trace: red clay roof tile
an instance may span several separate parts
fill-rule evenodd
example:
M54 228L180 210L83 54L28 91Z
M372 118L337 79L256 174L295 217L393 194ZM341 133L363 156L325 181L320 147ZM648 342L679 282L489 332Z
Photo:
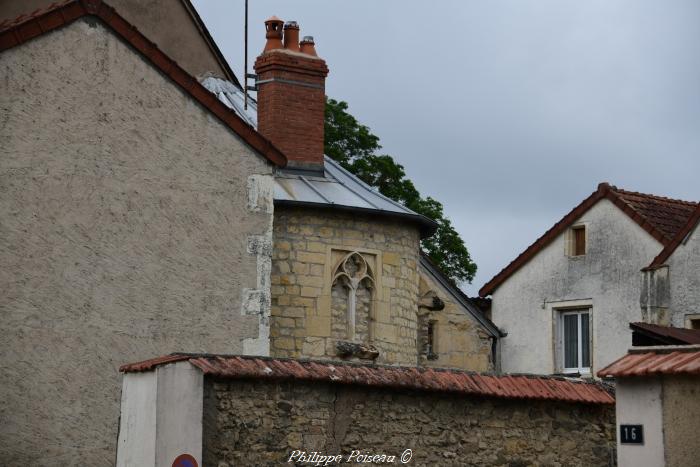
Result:
M455 393L487 397L568 401L598 404L614 404L614 398L601 383L576 381L559 377L524 375L493 375L445 369L367 365L338 362L267 358L263 357L187 354L175 354L142 362L122 366L119 371L128 372L150 371L163 364L187 360L205 374L219 378L290 380L330 382L340 384L353 384L367 386Z
M664 375L700 375L700 345L689 345L687 346L663 346L631 349L629 353L598 372L599 377L630 377Z

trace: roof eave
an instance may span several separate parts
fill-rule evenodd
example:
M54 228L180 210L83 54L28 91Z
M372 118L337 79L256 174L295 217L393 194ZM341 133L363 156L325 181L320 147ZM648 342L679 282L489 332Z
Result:
M304 201L275 199L273 203L277 206L287 206L318 209L335 210L343 212L355 213L407 221L416 224L419 229L421 235L421 239L429 237L434 234L437 229L438 224L434 221L424 216L417 214L404 213L373 208L366 208L354 206L349 206L331 203L321 203Z

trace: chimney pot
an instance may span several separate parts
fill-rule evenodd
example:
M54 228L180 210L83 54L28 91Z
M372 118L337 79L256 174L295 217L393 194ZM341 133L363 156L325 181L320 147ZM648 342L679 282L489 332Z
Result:
M314 56L318 56L315 49L315 45L313 36L304 36L300 44L300 51L303 53Z
M266 37L267 41L263 53L271 50L283 48L282 40L283 34L282 25L283 27L284 22L276 16L272 16L267 20L265 21L266 33Z
M284 24L284 48L293 51L298 52L300 51L299 42L299 27L297 21L290 21Z
M255 63L255 70L258 77L257 109L258 113L258 130L288 157L288 167L319 172L323 172L324 154L325 80L328 73L328 68L324 60L316 56L313 38L308 36L299 44L299 25L295 22L288 22L284 27L284 48L276 46L266 47ZM271 40L280 41L283 23L274 17L266 22L268 34L268 44ZM299 51L300 44L304 53L286 53L290 50Z

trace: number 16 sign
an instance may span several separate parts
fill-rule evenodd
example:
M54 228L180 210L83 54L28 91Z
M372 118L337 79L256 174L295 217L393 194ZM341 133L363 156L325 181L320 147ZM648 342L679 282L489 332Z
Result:
M644 444L643 425L620 425L620 444Z

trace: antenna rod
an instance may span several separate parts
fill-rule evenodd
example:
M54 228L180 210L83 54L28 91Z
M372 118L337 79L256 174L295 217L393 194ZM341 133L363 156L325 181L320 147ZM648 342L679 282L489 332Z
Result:
M248 0L245 0L244 29L244 80L243 86L244 90L244 109L247 110L248 106L247 97L248 99L248 88L247 84L248 68Z

